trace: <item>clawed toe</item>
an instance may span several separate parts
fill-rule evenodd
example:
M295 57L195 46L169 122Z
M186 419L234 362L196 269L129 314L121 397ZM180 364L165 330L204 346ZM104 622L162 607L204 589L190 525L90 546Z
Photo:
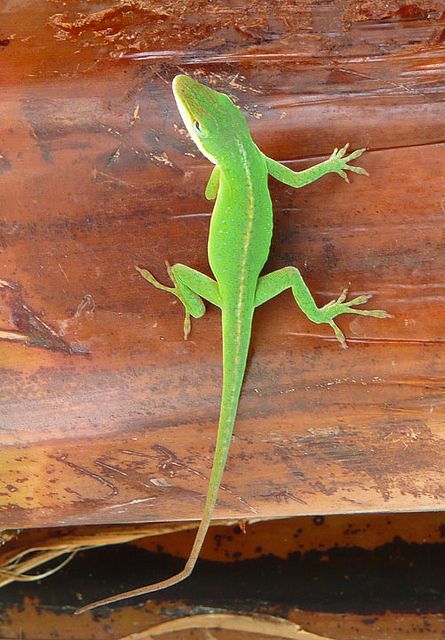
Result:
M335 323L334 320L331 320L327 323L330 325L333 330L335 334L335 336L339 342L342 348L347 348L347 345L345 337L343 333Z
M372 297L371 293L366 295L362 295L355 298L345 303L348 307L360 305L365 304Z
M150 271L136 266L135 268L144 279L157 288L171 293L175 293L175 288L169 287L161 283L152 275Z
M363 149L358 149L349 154L345 159L344 157L344 161L348 163L353 160L356 159L362 155L366 150L365 148L361 148Z
M363 168L359 166L351 165L349 166L348 164L347 169L350 171L357 174L364 175L369 177L370 174Z
M335 304L339 304L343 303L347 296L348 292L348 287L344 288L339 296L335 302Z
M184 341L188 340L188 337L191 331L191 322L190 315L191 314L186 311L185 315L184 324Z
M350 143L349 142L344 145L344 147L340 150L339 154L341 154L341 156L345 156L344 155L347 151L350 145Z
M384 310L371 310L367 315L378 318L393 318L393 316Z

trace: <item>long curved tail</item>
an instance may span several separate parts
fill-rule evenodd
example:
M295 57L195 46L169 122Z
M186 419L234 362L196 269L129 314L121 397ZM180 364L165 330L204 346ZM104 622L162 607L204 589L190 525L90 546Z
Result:
M219 421L216 444L206 500L202 519L198 528L191 552L183 570L177 574L165 580L128 591L89 604L77 610L76 615L103 605L161 590L174 585L187 578L192 572L197 561L211 521L228 455L244 376L250 340L252 318L242 318L242 314L238 313L227 314L223 310L223 380Z

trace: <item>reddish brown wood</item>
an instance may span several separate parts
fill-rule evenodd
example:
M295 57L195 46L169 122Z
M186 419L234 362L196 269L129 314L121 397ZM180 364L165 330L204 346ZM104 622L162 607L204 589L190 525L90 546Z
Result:
M230 6L221 0L203 8L201 2L118 1L104 9L102 2L14 3L1 7L0 186L1 227L0 298L1 415L0 434L0 527L199 518L214 445L221 379L220 318L215 308L194 325L190 342L182 341L182 311L169 296L149 287L133 269L140 264L165 279L164 260L184 262L207 272L206 241L211 206L202 196L210 168L184 133L169 86L174 75L182 70L230 94L249 115L254 138L265 152L297 169L314 162L348 140L353 147L369 147L363 162L371 178L353 177L351 186L332 176L300 192L271 182L277 230L268 269L298 264L318 301L324 304L350 282L351 294L373 292L373 306L389 309L395 319L343 318L341 324L349 338L350 349L343 353L328 332L306 321L287 293L257 311L250 360L231 454L217 513L220 517L380 511L428 510L444 508L444 218L444 48L445 16L441 2L272 2ZM144 61L115 56L147 51Z

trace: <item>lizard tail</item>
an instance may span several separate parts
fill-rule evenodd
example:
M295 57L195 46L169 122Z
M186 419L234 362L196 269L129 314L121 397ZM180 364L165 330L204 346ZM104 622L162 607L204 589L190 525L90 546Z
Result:
M233 321L223 318L223 379L218 430L212 468L203 515L194 542L191 552L183 571L186 577L191 573L196 563L208 529L216 502L230 447L233 429L237 413L240 395L244 377L251 332L251 319L243 322L243 326L237 327Z
M143 595L164 589L180 582L188 577L192 572L197 561L211 521L228 455L244 376L250 340L252 318L238 319L240 314L228 313L223 311L223 380L218 431L212 467L203 515L188 559L182 571L167 579L94 602L76 610L75 614L80 614L97 607L119 601L128 598Z

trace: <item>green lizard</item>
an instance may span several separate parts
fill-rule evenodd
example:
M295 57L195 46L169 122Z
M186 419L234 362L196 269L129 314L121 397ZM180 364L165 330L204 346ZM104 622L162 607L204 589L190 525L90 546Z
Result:
M346 155L348 145L339 150L335 149L329 159L301 172L295 172L264 155L253 142L245 117L228 96L211 89L185 75L177 75L173 82L173 91L181 116L190 135L202 153L215 165L205 191L207 199L216 200L211 220L208 247L209 262L215 280L181 263L166 268L174 286L168 287L157 281L149 271L138 268L139 273L152 285L177 297L185 307L184 336L186 340L190 330L190 317L199 318L205 314L203 299L222 309L223 378L217 441L204 511L190 555L182 571L166 580L110 597L83 607L79 612L104 604L157 591L178 583L190 575L196 563L210 523L227 458L244 376L250 340L253 315L256 308L291 287L297 305L313 323L330 325L342 347L346 346L345 337L333 319L345 313L383 318L391 316L382 310L361 310L354 307L366 303L371 296L365 294L346 302L346 289L336 299L318 308L298 269L292 265L260 277L270 250L273 222L272 205L268 188L268 175L298 189L329 173L337 173L348 182L346 171L367 175L363 168L347 164L362 155L364 148Z

